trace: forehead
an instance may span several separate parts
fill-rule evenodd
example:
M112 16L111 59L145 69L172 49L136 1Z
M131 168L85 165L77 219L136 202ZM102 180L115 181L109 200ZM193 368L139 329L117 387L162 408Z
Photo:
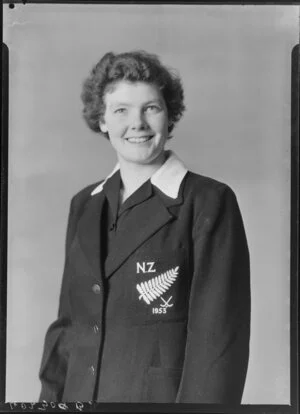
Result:
M104 100L107 105L116 104L120 102L123 103L142 104L146 102L155 100L158 101L163 101L162 95L159 89L156 85L144 82L137 82L119 81L107 90L104 95Z

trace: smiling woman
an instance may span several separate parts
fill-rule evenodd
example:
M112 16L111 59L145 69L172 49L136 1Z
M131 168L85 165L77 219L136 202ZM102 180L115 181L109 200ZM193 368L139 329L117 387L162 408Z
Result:
M40 400L59 401L221 403L236 404L241 402L248 365L250 328L250 285L249 254L242 218L234 192L225 184L188 170L174 152L165 150L165 145L174 127L184 112L183 91L180 78L161 64L157 56L141 51L119 54L107 53L93 69L83 88L84 116L90 128L108 138L117 155L118 163L109 176L99 183L88 186L74 196L71 203L66 243L66 257L61 292L58 318L47 331L40 375L42 386Z
M84 104L84 116L91 129L97 132L101 131L110 141L116 152L123 174L122 178L121 201L125 201L134 191L162 165L165 160L164 146L173 128L184 112L183 91L180 78L163 66L155 55L140 51L115 55L111 53L106 53L93 69L89 78L85 81L82 96Z

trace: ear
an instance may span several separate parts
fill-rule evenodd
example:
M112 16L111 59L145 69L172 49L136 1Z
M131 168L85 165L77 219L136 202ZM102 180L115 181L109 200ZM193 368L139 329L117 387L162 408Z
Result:
M99 125L100 129L103 133L107 133L108 131L107 127L105 123L101 121L99 121Z

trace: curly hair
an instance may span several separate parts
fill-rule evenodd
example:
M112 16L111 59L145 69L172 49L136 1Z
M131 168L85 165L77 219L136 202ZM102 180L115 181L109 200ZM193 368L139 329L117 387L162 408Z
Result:
M106 92L115 84L119 81L123 80L131 82L144 82L156 85L160 90L167 106L169 123L168 132L172 131L175 125L181 118L185 109L184 100L184 93L180 77L173 70L162 65L157 55L148 53L144 51L135 51L117 54L108 51L93 68L89 76L84 82L81 97L84 105L83 112L83 116L89 126L93 131L101 133L99 125L99 121L103 116L105 112L105 106L104 97ZM108 139L108 133L104 134Z

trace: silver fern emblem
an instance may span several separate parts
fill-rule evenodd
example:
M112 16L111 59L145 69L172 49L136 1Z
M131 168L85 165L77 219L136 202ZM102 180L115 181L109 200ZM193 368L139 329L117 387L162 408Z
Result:
M147 304L149 304L156 299L166 292L174 282L178 275L179 266L171 269L159 275L154 278L136 285L138 292L140 293L139 300L143 299Z

